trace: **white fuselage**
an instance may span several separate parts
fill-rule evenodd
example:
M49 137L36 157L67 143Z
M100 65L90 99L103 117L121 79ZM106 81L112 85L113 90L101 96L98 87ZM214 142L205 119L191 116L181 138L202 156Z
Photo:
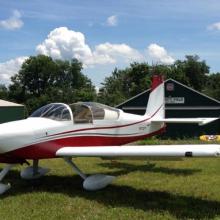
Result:
M60 148L68 146L98 146L121 145L146 137L153 135L158 132L162 131L164 124L162 123L152 125L150 122L151 118L149 117L125 113L121 111L120 116L117 120L95 120L91 123L75 124L72 120L68 121L58 121L46 118L35 117L31 117L27 119L13 122L5 123L0 125L0 162L1 160L1 156L7 155L11 158L15 157L23 159L33 159L50 158L55 157L56 151Z

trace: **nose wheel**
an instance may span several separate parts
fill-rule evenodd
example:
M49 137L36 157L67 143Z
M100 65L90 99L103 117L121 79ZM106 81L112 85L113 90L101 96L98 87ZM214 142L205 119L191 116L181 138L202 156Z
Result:
M39 161L37 160L33 160L33 166L30 166L21 171L20 175L21 177L22 178L28 180L36 179L40 178L50 171L50 169L46 168L39 167Z
M8 184L4 184L1 182L4 178L14 165L15 164L10 164L6 166L0 173L0 195L5 193L7 190L11 188L11 186L8 182Z

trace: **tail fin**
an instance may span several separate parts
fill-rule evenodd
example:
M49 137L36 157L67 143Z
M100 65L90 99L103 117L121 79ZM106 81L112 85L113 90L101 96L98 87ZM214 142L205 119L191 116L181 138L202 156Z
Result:
M151 122L159 124L164 123L197 123L200 125L204 125L213 121L217 120L219 118L169 118L165 119L165 105L164 86L163 77L158 75L154 75L152 80L151 91L149 98L147 107L145 115L152 117Z
M163 76L159 75L154 75L152 79L151 92L149 97L146 111L145 115L147 115L153 117L157 119L164 119L165 117L165 107L164 88L164 83Z

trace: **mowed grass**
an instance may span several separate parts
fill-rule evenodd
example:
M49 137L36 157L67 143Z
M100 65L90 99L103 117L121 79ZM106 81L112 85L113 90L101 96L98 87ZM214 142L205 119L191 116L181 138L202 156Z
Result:
M31 181L25 181L20 178L20 170L26 166L17 166L7 175L3 182L5 183L10 182L13 186L8 192L0 197L0 220L39 219L149 219L220 219L220 158L186 158L178 160L149 160L147 157L140 160L133 159L113 160L107 160L99 158L75 158L75 162L85 173L90 174L100 173L112 175L117 177L112 184L102 190L94 192L89 192L82 189L82 181L62 159L44 160L40 161L40 165L51 169L51 172L39 180ZM157 142L157 140L150 140L151 144ZM171 141L159 141L165 144Z

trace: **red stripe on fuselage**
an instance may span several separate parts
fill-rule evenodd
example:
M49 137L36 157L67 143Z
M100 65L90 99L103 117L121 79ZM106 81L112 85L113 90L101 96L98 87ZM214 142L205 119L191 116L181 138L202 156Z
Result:
M41 159L52 158L56 157L56 153L60 148L67 147L77 147L84 146L82 147L97 146L103 147L108 146L116 146L125 144L161 133L163 132L165 127L164 127L159 130L156 131L149 134L139 136L127 137L119 137L87 136L69 137L58 139L53 140L27 146L7 153L1 156L4 157L9 157L19 159Z

